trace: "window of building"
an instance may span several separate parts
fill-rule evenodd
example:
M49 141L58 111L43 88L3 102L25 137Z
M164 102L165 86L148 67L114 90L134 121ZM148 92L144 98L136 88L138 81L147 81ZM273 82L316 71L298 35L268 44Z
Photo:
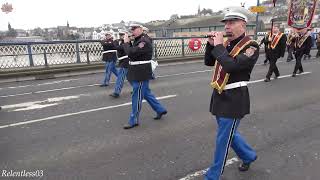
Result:
M182 32L190 32L190 29L188 28L182 28Z
M209 32L210 31L209 27L201 27L200 30L200 32Z
M191 28L191 32L199 32L199 28Z

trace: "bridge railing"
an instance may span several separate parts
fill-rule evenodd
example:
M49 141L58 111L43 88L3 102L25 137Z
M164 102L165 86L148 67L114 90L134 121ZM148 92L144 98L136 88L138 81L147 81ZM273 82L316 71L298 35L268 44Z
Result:
M8 71L26 68L44 67L47 68L58 65L61 66L69 64L81 64L102 63L101 59L102 57L102 47L99 40L82 40L78 41L59 41L37 42L0 42L0 71ZM178 37L174 38L153 38L153 45L154 51L153 57L160 61L165 58L187 57L203 55L205 50L206 38L200 37ZM188 46L189 42L192 38L197 38L201 40L201 47L196 51L191 50Z

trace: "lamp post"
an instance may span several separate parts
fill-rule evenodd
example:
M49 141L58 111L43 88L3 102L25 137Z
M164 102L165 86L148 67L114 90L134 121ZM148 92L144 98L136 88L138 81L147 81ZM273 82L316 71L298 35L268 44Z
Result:
M256 41L257 39L258 25L259 21L259 14L257 11L256 18L256 25L255 36L254 37ZM257 5L259 8L260 4L260 1L258 0L257 1Z

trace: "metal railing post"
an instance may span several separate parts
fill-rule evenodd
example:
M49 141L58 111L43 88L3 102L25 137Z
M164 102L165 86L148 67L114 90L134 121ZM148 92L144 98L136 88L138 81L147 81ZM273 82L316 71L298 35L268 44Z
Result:
M33 67L34 65L32 53L31 45L28 43L27 46L27 50L29 58L29 61L30 67Z
M155 42L154 44L154 59L158 59L157 48L157 44Z
M87 60L87 64L90 64L89 55L89 51L87 47L86 46L86 50Z
M182 40L182 57L186 56L185 55L185 49L184 45L185 47L184 39L180 39Z
M44 55L45 67L48 68L48 64L47 57L46 49L44 48L43 47Z
M79 48L80 50L79 45L79 44L77 41L76 46L76 53L77 61L75 62L80 63L81 63L80 56Z

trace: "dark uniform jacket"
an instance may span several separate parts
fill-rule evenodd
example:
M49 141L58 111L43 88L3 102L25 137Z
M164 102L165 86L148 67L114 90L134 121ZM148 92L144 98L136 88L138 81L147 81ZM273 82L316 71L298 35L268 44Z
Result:
M129 66L129 60L128 56L125 52L124 47L124 41L123 39L119 39L118 41L119 45L117 48L118 58L119 66L124 68L128 68ZM130 45L132 44L130 43L129 43Z
M318 33L316 40L317 46L318 51L320 48L320 33Z
M263 39L261 41L259 45L260 47L263 43L264 45L265 52L266 54L268 47L267 49L268 42L267 37L268 39L268 35L265 35Z
M289 34L287 38L287 44L288 42L287 46L289 48L295 49L294 48L296 37L293 36L295 35ZM291 41L289 42L288 43L289 39L291 38Z
M105 51L109 51L111 52L105 53L103 53L103 57L102 60L105 61L115 61L117 60L117 56L116 49L118 45L118 42L116 41L111 40L113 39L108 39L101 41L101 43L103 47L103 52ZM113 50L115 51L112 52L112 50Z
M243 81L249 81L251 72L259 56L259 46L257 42L253 42L248 45L233 59L229 54L233 48L244 36L244 34L231 42L226 48L222 45L218 45L214 47L207 43L206 47L205 56L205 65L210 66L214 66L216 60L220 63L224 71L230 74L227 84ZM245 115L250 113L250 102L248 88L246 86L237 88L225 90L220 94L214 88L211 100L210 107L210 111L213 115L230 118L241 118ZM255 52L249 56L246 54L246 50L250 48Z
M268 59L272 60L276 60L280 58L280 57L284 57L285 52L286 48L286 44L287 38L285 34L283 34L278 43L277 45L273 50L270 46L269 48L269 43L270 45L271 41L269 41L269 34L268 37L266 39L267 41L267 45L266 43L267 49L266 54L268 58Z
M143 33L140 36L136 37L132 45L128 44L130 43L125 43L124 45L124 49L126 53L127 53L129 57L131 62L144 61L150 61L152 58L153 49L152 46L152 42L151 38L147 35ZM148 80L152 78L152 72L151 63L145 63L147 64L133 65L129 65L127 79L128 77L128 81L143 81Z
M310 53L310 49L312 46L312 39L310 35L304 42L301 47L298 47L297 44L302 37L303 39L303 36L300 36L296 38L295 54L298 57L302 56L304 54L308 54L309 51Z

